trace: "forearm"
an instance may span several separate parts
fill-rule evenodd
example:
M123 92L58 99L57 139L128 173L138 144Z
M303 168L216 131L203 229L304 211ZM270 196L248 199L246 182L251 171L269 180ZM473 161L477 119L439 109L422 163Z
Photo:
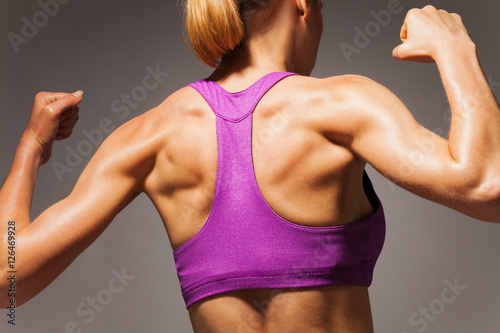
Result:
M17 271L19 258L18 253L18 235L20 230L30 224L30 213L33 194L36 179L41 159L41 146L34 140L30 139L27 135L23 135L17 148L11 168L5 181L0 191L0 276L5 280L5 275L10 276L6 271ZM8 288L2 280L0 291L2 293L0 297L2 307L10 304L10 300L4 299L10 294L4 288ZM18 293L16 290L16 299Z
M37 175L41 160L42 152L40 146L35 140L30 138L25 134L21 139L16 151L10 171L0 191L0 223L3 223L0 229L3 240L8 229L3 225L10 221L16 221L16 231L20 230L30 223L30 214L33 194Z
M485 181L485 177L493 177L500 169L500 109L481 67L474 43L463 43L458 47L442 52L443 57L436 59L450 104L452 115L449 137L449 145L450 153L457 164L466 174L471 183Z

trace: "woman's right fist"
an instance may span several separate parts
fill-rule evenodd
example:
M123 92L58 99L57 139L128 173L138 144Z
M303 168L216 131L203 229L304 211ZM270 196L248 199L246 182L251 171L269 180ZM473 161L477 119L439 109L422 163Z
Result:
M449 13L443 10L438 10L430 4L422 9L412 9L408 12L401 30L400 37L403 43L396 47L393 52L394 58L405 61L428 62L433 62L438 61L441 54L459 50L464 45L470 45L472 42L460 16L454 13Z
M27 127L25 131L24 136L34 140L42 147L42 165L50 159L54 140L62 140L68 138L71 134L78 120L79 104L82 101L83 91L78 91L72 94L64 93L41 92L36 95Z

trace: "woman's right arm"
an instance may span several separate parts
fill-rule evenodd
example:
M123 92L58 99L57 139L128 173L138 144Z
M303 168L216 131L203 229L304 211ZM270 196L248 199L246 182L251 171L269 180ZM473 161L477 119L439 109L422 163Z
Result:
M151 138L147 139L144 129L151 125L144 115L130 121L115 131L105 140L84 170L70 195L49 208L32 222L30 218L31 203L38 168L50 158L53 140L68 138L78 118L78 104L81 99L81 94L47 93L37 94L28 125L18 146L11 169L0 191L0 307L7 307L13 299L17 307L30 300L45 288L67 268L107 227L116 215L142 191L145 179L154 165L157 144ZM6 277L15 276L16 293L8 298L10 284Z
M476 49L458 15L436 10L432 5L422 9L409 11L401 33L403 43L394 50L394 58L402 60L437 63L449 101L452 113L451 127L448 140L442 138L419 125L403 103L386 88L368 79L359 77L341 77L343 87L339 93L348 101L342 114L346 114L342 129L333 123L336 133L343 132L342 138L337 138L387 178L404 188L420 196L447 206L474 218L490 222L500 222L500 108L485 77L477 56Z

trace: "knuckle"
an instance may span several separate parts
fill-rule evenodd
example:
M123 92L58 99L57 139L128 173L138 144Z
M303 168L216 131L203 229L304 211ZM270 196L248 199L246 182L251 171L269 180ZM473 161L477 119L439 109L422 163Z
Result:
M45 113L48 113L49 114L54 112L54 108L50 105L46 105L43 109L44 114Z
M409 10L407 14L407 17L410 18L414 17L416 15L420 12L420 10L416 8L413 8Z
M35 99L43 99L47 94L48 93L44 91L40 91L42 92L38 92L35 96Z
M51 105L46 105L43 109L43 113L47 114L48 115L53 117L56 116L58 110Z

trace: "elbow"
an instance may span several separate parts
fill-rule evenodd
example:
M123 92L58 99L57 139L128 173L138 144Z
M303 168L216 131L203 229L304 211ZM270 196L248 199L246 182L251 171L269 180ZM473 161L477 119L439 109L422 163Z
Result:
M5 266L1 264L2 263L4 262L0 261L0 307L2 309L8 309L11 303L10 300L9 293L10 285L10 281L6 280L8 279L7 273L6 275L7 270ZM0 243L0 247L2 245L1 241Z
M19 295L16 285L15 277L2 275L2 282L0 286L0 293L1 291L0 300L0 309L14 310L25 304L27 300L23 300Z
M11 282L10 275L7 274L7 267L4 263L4 261L0 261L0 309L10 309L11 305L15 300L11 302L11 296L14 296L11 291L12 290L11 286ZM1 241L0 244L1 248L4 248L3 244Z
M471 216L480 220L493 223L500 223L500 175L496 175L498 176L486 178L468 191L468 200L472 205L477 216Z
M498 206L500 202L500 175L496 175L493 177L486 177L473 188L470 194L470 196L473 201L486 206Z
M2 268L1 274L0 289L0 308L9 310L17 308L25 304L28 300L20 295L18 285L18 275L8 273L7 270Z
M8 275L1 273L0 292L0 308L5 309L16 307L15 292L15 281L12 281ZM6 272L3 269L2 272Z

